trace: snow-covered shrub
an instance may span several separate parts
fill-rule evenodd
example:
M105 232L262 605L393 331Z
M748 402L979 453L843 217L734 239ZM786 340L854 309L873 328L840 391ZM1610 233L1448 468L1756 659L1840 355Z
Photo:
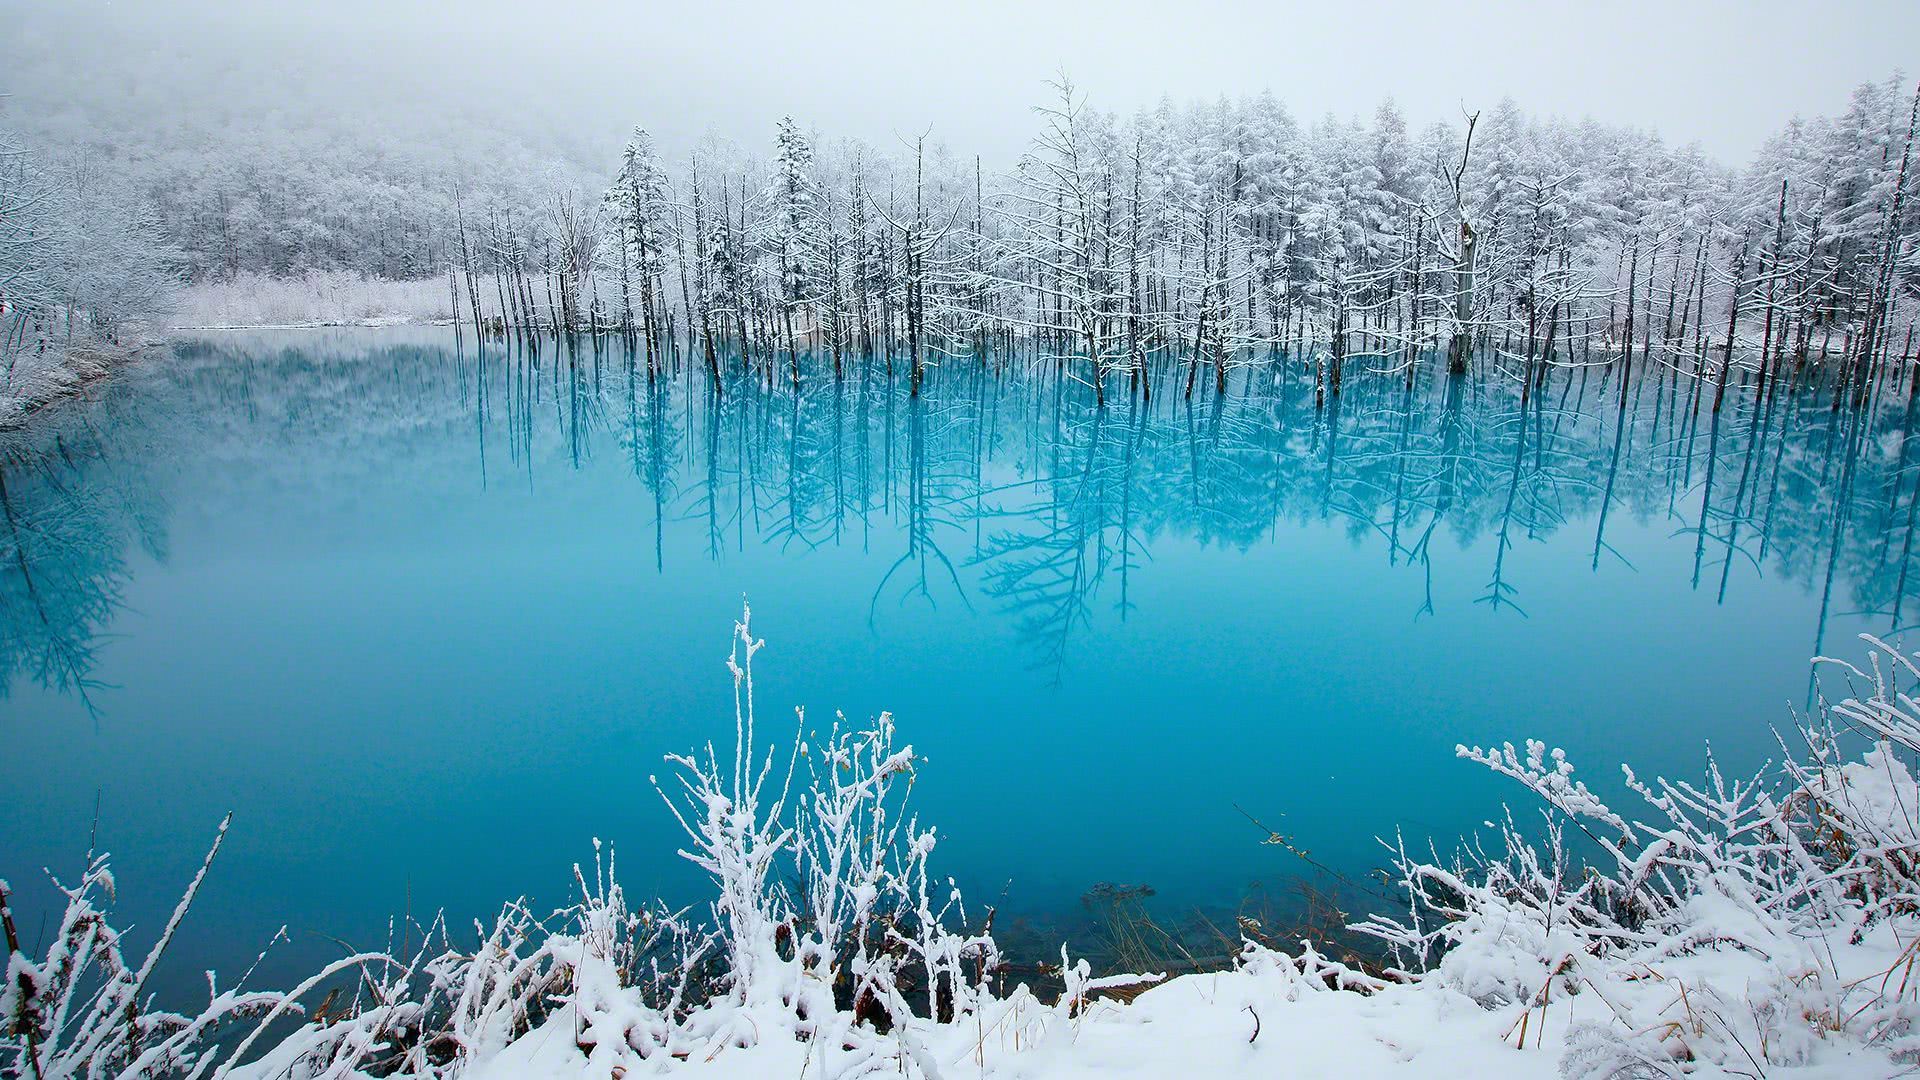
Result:
M310 1023L243 1066L238 1075L287 1078L358 1075L438 1077L460 1075L474 1065L497 1058L521 1037L555 1024L571 1029L566 1044L602 1076L614 1064L645 1059L672 1046L676 1019L685 1015L689 987L703 976L702 959L711 941L666 910L632 911L614 878L612 857L597 841L593 880L574 868L580 900L542 920L520 900L507 905L489 928L476 923L473 948L453 948L443 922L429 927L418 950L403 961L380 953L360 958L361 978L351 999L330 1010L324 1003Z
M197 877L147 961L137 971L120 960L118 939L95 900L113 886L103 857L72 890L61 932L44 961L28 961L8 918L9 978L0 1003L0 1074L39 1076L230 1075L256 1077L521 1075L538 1070L617 1076L645 1061L712 1057L729 1049L799 1047L827 1075L848 1075L909 1061L922 1076L939 1075L924 1040L999 1003L988 988L999 955L986 933L966 933L958 891L928 868L936 834L905 811L915 760L886 713L866 727L849 727L842 716L817 741L800 737L784 755L757 742L751 660L760 647L742 614L727 663L734 677L735 723L733 752L668 757L673 772L659 790L689 838L683 854L710 874L717 894L707 919L630 907L598 840L592 877L575 867L578 902L543 919L516 900L488 926L475 924L472 947L457 947L442 920L427 926L409 955L390 947L340 959L287 993L216 992L197 1016L151 1012L140 999L142 986L199 886ZM1070 1013L1104 983L1068 963L1070 993L1058 1008ZM1044 1028L1051 1013L1023 989L1007 1000L1025 1005L1028 1028ZM287 1035L287 1019L306 1020Z
M4 989L0 987L0 1075L42 1078L163 1076L205 1069L217 1057L217 1038L231 1023L254 1018L256 1035L288 1001L288 995L231 988L221 991L209 974L209 1002L193 1015L155 1009L145 994L148 979L168 947L219 848L228 823L223 822L207 857L156 941L136 967L123 953L120 934L108 924L101 902L110 901L116 887L105 856L90 854L82 878L72 886L55 883L67 901L43 958L36 961L25 954L8 901L8 887L0 881L0 921L8 950ZM337 971L361 959L349 958L329 970Z
M1616 811L1578 779L1565 755L1536 741L1490 749L1459 747L1459 755L1519 782L1545 804L1540 835L1528 835L1509 813L1499 825L1496 849L1471 845L1449 862L1416 858L1398 844L1393 858L1409 902L1405 916L1369 918L1356 927L1384 941L1406 977L1462 992L1490 1008L1517 1011L1510 1039L1522 1047L1559 1001L1586 1026L1567 1033L1567 1075L1641 1076L1697 1062L1754 1073L1860 1052L1884 1063L1914 1056L1920 984L1908 978L1916 958L1920 798L1909 763L1920 747L1920 711L1907 688L1920 680L1920 666L1878 639L1867 638L1873 652L1868 670L1844 666L1859 696L1821 708L1799 732L1809 748L1781 769L1730 778L1709 755L1702 781L1643 780L1623 766L1625 785L1645 804L1640 820Z
M884 713L869 727L845 731L843 718L819 742L796 741L784 755L758 742L754 713L752 659L761 646L743 613L728 661L736 695L733 751L669 756L672 773L658 788L689 840L682 854L711 875L716 896L704 921L661 910L633 913L614 879L611 855L590 880L576 869L581 902L542 921L520 903L510 904L471 950L453 950L441 925L411 961L370 958L359 995L333 1018L302 1029L243 1070L248 1076L317 1077L360 1071L378 1075L507 1077L534 1072L618 1076L646 1061L699 1059L766 1045L800 1047L825 1075L855 1075L895 1060L918 1060L923 1076L938 1074L921 1034L990 1005L987 978L998 958L990 938L949 928L962 914L950 882L939 901L927 863L935 836L903 812L913 750L895 746L893 723Z
M950 929L950 920L965 916L952 882L937 883L928 866L936 835L904 811L915 760L910 746L896 746L893 719L884 712L868 729L846 730L840 716L821 740L807 742L803 731L784 761L756 740L752 660L764 642L751 637L749 613L742 613L728 660L735 691L735 740L730 762L708 745L702 756L670 756L675 775L660 790L691 842L682 853L711 875L718 894L711 911L726 952L726 993L689 1019L686 1031L709 1047L750 1046L773 1034L810 1041L829 1074L900 1053L918 1054L915 1028L973 1014L989 1000L988 977L998 958L990 937ZM800 896L781 886L782 873L799 886Z

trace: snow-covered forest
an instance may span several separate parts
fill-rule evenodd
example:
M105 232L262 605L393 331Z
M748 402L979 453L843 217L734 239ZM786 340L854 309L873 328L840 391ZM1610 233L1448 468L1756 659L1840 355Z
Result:
M455 317L493 333L626 332L654 365L693 363L725 377L734 366L791 382L875 356L917 384L929 367L1032 350L1107 396L1169 370L1182 392L1225 387L1233 369L1278 361L1311 364L1334 395L1347 365L1481 364L1510 376L1571 362L1668 363L1724 386L1730 371L1761 379L1814 362L1827 376L1863 387L1879 366L1910 356L1920 270L1920 172L1911 163L1916 99L1900 76L1861 84L1840 115L1789 121L1752 161L1735 167L1632 129L1532 116L1510 99L1417 132L1388 100L1370 118L1299 120L1273 94L1110 115L1062 79L1046 88L1028 153L1000 171L924 136L905 148L837 140L794 118L781 121L768 143L708 141L683 161L665 162L641 130L603 174L518 151L489 161L412 157L360 132L356 168L316 168L338 145L312 127L261 139L246 129L170 139L163 154L105 132L33 159L13 151L15 199L34 207L45 187L66 217L35 228L13 213L12 334L40 356L80 311L98 336L155 312L168 274L197 287L189 303L199 324ZM144 271L108 292L89 269L107 264ZM306 305L269 300L283 278Z
M169 312L178 284L177 258L164 227L143 192L126 177L90 158L50 160L34 154L0 129L0 426L85 378L102 372Z
M1116 376L1135 388L1154 362L1183 366L1189 396L1202 372L1222 392L1232 368L1284 356L1315 365L1336 395L1347 360L1412 367L1435 349L1458 371L1472 358L1524 376L1537 364L1658 358L1722 383L1736 361L1766 374L1818 356L1865 377L1871 366L1910 352L1915 275L1912 150L1917 107L1899 79L1861 85L1843 116L1789 125L1748 167L1736 171L1637 131L1532 118L1512 101L1412 134L1390 100L1366 123L1328 118L1302 126L1272 94L1116 118L1089 106L1063 77L1037 111L1039 132L1013 172L988 179L978 163L917 146L898 163L860 145L834 145L785 119L766 163L715 153L670 176L639 131L601 201L558 196L541 222L484 221L461 254L472 318L510 326L617 327L638 332L652 353L679 332L717 374L721 354L800 381L809 367L839 371L850 354L901 356L916 384L927 364L993 357L1025 341L1106 396Z

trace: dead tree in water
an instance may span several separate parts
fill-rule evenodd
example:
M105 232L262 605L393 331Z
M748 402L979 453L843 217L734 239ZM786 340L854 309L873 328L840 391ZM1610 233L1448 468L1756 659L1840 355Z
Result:
M1470 158L1473 136L1480 113L1476 112L1467 116L1467 126L1459 165L1447 176L1458 223L1458 248L1455 254L1455 327L1449 345L1449 373L1465 374L1473 337L1474 258L1478 238L1468 212L1463 181Z
M1028 326L1037 346L1049 343L1061 364L1083 352L1097 404L1103 404L1109 354L1107 343L1115 334L1110 313L1116 291L1111 260L1113 246L1111 222L1113 166L1098 159L1096 130L1071 82L1063 77L1052 83L1058 102L1035 109L1045 124L1018 165L1018 183L1003 195L1001 217L1010 234L1007 241L1021 280L1000 279L1003 286L1032 290L1035 314Z
M714 341L713 315L710 294L708 251L703 195L701 190L698 158L694 159L690 186L694 257L693 292L689 296L683 243L676 229L676 243L681 247L683 301L689 306L688 331L690 338L697 318L701 342L715 394L724 393L723 380Z
M925 374L925 353L928 348L925 318L927 283L926 259L947 235L958 215L959 207L955 206L946 225L935 231L930 227L925 200L925 133L915 141L916 165L914 206L912 215L905 224L897 220L875 201L870 204L886 223L901 234L901 255L904 272L904 313L908 340L910 397L919 397Z
M1855 407L1864 402L1873 366L1889 341L1896 282L1896 267L1901 261L1901 219L1916 129L1920 127L1920 88L1917 87L1910 113L1908 130L1886 213L1879 261L1865 317L1857 338L1857 355L1851 365L1855 386Z
M454 190L457 229L461 260L461 268L465 275L473 322L477 340L484 338L485 333L479 291L476 285L471 249L468 242L460 191L456 183ZM453 299L454 307L452 313L457 331L459 320L459 298L457 288Z
M1763 259L1762 274L1766 281L1765 312L1755 390L1755 403L1762 401L1768 381L1769 364L1776 308L1775 299L1778 263L1784 242L1788 188L1788 181L1782 178L1776 216L1776 225L1774 237Z
M1731 290L1724 356L1712 404L1712 411L1717 414L1721 407L1733 362L1745 267L1750 237L1748 232L1742 231L1731 281Z

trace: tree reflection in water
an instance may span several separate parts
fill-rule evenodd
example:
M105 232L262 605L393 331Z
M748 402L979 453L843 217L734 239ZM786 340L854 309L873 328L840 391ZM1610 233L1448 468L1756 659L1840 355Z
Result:
M1489 559L1476 603L1525 618L1530 546L1567 529L1592 529L1588 566L1631 565L1608 538L1622 519L1668 525L1673 543L1691 546L1690 586L1724 600L1746 578L1780 575L1805 582L1822 597L1809 653L1822 651L1829 614L1868 612L1893 632L1910 616L1920 459L1909 447L1915 404L1903 386L1837 411L1823 387L1735 395L1715 414L1690 380L1658 364L1623 387L1613 366L1554 369L1531 391L1515 379L1348 374L1342 393L1317 408L1312 374L1285 366L1241 368L1224 395L1153 394L1096 406L1090 390L1045 364L957 362L934 370L918 399L876 363L848 366L848 378L709 389L704 370L651 375L632 353L607 342L458 352L428 334L408 342L351 334L292 339L239 335L194 343L0 440L0 691L19 678L95 701L95 670L138 560L166 561L170 494L179 476L235 469L312 486L316 461L344 477L422 461L485 487L511 481L535 488L548 470L593 470L599 451L626 472L653 525L646 555L661 574L690 552L669 537L697 532L701 557L720 561L755 544L791 553L849 547L871 556L874 584L867 615L876 630L903 605L979 607L1010 623L1053 679L1066 676L1078 645L1140 603L1133 579L1153 572L1155 547L1173 537L1245 553L1286 526L1323 523L1379 554L1383 573L1405 576L1409 617L1435 617L1435 565L1472 556Z

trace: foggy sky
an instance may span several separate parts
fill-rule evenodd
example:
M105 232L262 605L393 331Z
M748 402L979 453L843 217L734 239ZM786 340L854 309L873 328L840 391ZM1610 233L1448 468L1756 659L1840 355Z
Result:
M615 146L635 123L650 127L673 155L710 130L750 144L770 141L773 121L788 112L829 136L855 136L883 145L928 128L956 152L1010 162L1035 130L1029 107L1047 94L1046 80L1064 68L1098 108L1130 112L1169 95L1179 102L1272 89L1304 124L1327 114L1368 116L1384 96L1395 97L1414 129L1513 96L1526 111L1652 128L1674 144L1698 140L1712 155L1738 165L1790 116L1838 112L1859 80L1885 78L1920 45L1920 1L1880 0L1807 6L1778 2L1533 3L1499 0L1463 4L1336 0L1312 4L1200 0L1178 3L1011 2L671 3L343 0L291 8L202 0L131 2L0 0L0 20L37 31L0 49L80 50L95 38L123 39L165 61L190 88L194 73L268 61L261 98L304 94L345 110L430 108L437 97L456 98L510 123L597 147ZM189 90L153 108L195 109Z

